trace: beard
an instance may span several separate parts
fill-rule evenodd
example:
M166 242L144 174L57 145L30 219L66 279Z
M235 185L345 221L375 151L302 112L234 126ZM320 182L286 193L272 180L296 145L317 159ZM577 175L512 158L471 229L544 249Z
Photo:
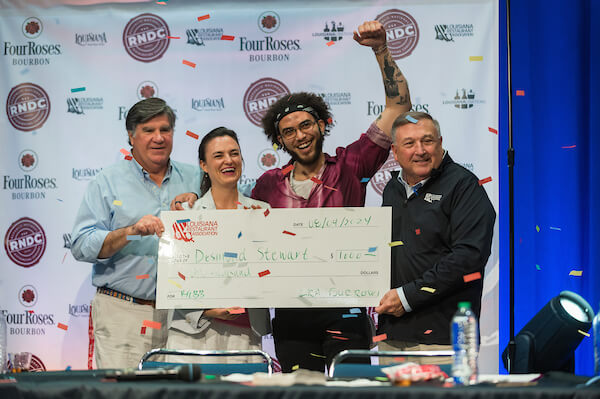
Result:
M285 150L291 155L292 160L302 165L309 166L313 165L314 163L318 161L322 153L324 139L323 134L319 134L318 138L316 140L314 153L308 157L301 157L296 151L288 149L286 146Z

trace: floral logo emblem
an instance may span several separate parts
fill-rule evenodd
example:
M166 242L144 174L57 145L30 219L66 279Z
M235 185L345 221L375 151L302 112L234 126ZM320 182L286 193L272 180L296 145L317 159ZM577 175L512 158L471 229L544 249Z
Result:
M260 30L266 33L273 33L279 28L281 19L278 14L273 11L267 11L260 14L258 18L258 26Z

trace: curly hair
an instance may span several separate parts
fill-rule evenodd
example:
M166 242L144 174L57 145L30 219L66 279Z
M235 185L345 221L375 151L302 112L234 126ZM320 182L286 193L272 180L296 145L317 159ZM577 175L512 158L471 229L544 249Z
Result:
M280 145L278 138L280 133L278 129L278 115L282 114L286 115L286 108L295 107L301 108L311 107L314 112L309 112L314 116L316 120L323 120L325 124L323 135L328 135L330 130L333 125L333 118L328 104L324 101L322 97L314 93L302 92L298 92L281 98L270 107L262 119L262 126L267 137L271 140L273 144Z

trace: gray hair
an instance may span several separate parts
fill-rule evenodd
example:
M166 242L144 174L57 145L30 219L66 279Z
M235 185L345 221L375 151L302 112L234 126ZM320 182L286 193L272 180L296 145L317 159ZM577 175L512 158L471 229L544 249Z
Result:
M167 115L171 129L174 129L176 117L171 107L163 100L159 98L149 98L140 101L131 107L127 114L125 123L127 132L133 136L135 136L135 132L137 125L147 122L151 119L163 115ZM131 143L129 139L129 146Z
M435 119L428 113L422 112L409 111L402 114L397 117L393 123L392 128L392 141L395 145L396 139L396 130L398 127L406 125L412 123L416 123L415 120L417 121L425 119L430 120L433 124L435 128L437 137L440 138L441 136L441 131L440 127L439 122Z

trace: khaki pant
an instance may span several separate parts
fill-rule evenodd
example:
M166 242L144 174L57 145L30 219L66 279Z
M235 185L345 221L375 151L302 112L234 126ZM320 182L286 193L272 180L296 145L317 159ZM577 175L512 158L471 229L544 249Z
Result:
M379 351L429 351L452 350L452 345L424 344L416 344L403 341L386 340L378 343L378 347ZM434 364L439 365L448 364L452 364L452 356L436 357L404 357L404 360L398 360L398 358L381 356L379 359L379 365L387 365L395 363L412 362L419 364Z
M95 345L94 351L97 368L129 368L136 367L144 354L152 349L165 347L167 338L166 328L167 316L167 310L158 310L150 305L142 305L109 296L97 292L92 302L92 315ZM161 329L145 328L145 334L141 334L142 327L144 319L161 323ZM153 361L160 361L159 356L149 359Z

